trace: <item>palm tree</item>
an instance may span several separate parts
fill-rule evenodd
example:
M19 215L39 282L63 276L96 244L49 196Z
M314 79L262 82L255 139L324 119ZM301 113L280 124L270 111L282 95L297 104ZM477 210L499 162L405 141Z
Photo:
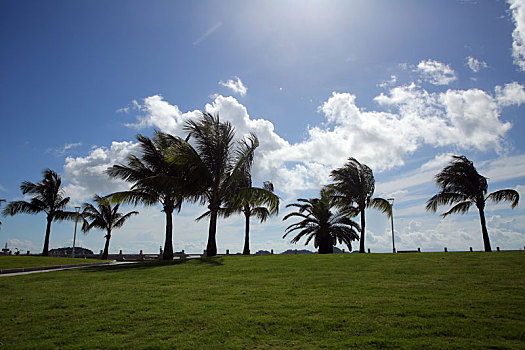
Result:
M3 202L7 202L6 201L5 199L0 199L0 206ZM0 220L0 228L2 224L2 223Z
M217 255L216 233L217 229L217 218L222 205L227 202L239 187L238 185L245 173L245 169L253 158L253 154L258 145L254 134L249 137L254 141L249 143L249 147L234 147L234 138L235 134L233 126L228 122L220 122L219 116L203 112L200 120L190 120L186 122L185 129L188 135L186 140L178 139L178 145L172 148L172 154L170 160L179 164L189 171L190 177L196 181L196 185L199 189L187 198L194 202L199 202L203 205L208 204L209 211L202 215L198 220L206 216L210 216L208 239L206 250L207 257ZM195 147L189 142L192 141Z
M333 179L334 183L327 186L327 188L335 205L350 216L354 216L360 213L361 225L360 247L359 252L364 254L365 250L365 208L370 207L376 208L390 217L392 211L390 203L386 199L380 198L372 198L375 188L375 181L372 170L366 165L360 163L354 158L349 158L347 163L341 168L332 171L330 175Z
M125 222L133 215L139 214L136 210L125 214L117 212L121 204L116 204L113 208L109 201L105 198L95 195L93 200L97 205L96 207L88 202L84 203L83 206L82 216L84 220L82 231L86 233L95 228L103 230L106 230L107 234L105 236L106 239L102 259L106 260L108 257L109 244L111 236L112 230L122 227ZM90 222L87 220L93 220Z
M25 181L21 184L20 188L23 194L28 194L32 197L30 201L14 201L7 204L3 211L4 216L13 216L20 213L37 214L44 211L47 215L47 223L42 256L48 256L50 232L51 232L51 225L52 221L72 220L76 219L76 213L64 210L70 201L70 197L64 197L61 185L61 177L55 172L49 169L43 170L43 180L36 184L31 182Z
M350 251L352 250L351 241L358 239L359 225L354 221L350 219L346 213L340 211L336 212L332 212L332 203L328 191L322 189L321 194L321 198L298 199L299 203L293 203L286 206L299 208L298 212L293 212L285 216L283 220L296 216L303 219L299 222L288 226L283 237L284 238L293 231L300 230L291 241L291 243L296 243L303 237L307 237L306 246L313 238L315 247L319 249L319 254L333 253L333 247L337 241L340 243L345 243Z
M511 201L511 208L515 208L518 204L519 198L519 193L511 189L506 189L493 192L487 195L487 191L488 187L487 178L479 174L471 161L464 156L454 156L449 165L436 175L435 180L441 191L428 200L426 204L426 210L436 212L438 206L455 204L452 208L442 214L442 218L454 213L467 213L471 206L475 204L478 209L480 218L485 251L490 252L491 248L484 212L486 201L489 200L494 202L507 201Z
M152 206L160 202L166 217L165 241L163 255L163 260L173 260L173 242L172 233L173 229L172 214L175 209L179 212L186 192L192 189L184 174L183 169L175 164L166 160L167 151L176 143L176 137L156 130L152 139L139 134L137 138L141 152L140 157L132 154L128 156L127 165L115 165L107 169L106 173L113 177L120 178L133 184L129 190L114 193L107 196L114 203L126 203L136 205L140 203L147 206Z

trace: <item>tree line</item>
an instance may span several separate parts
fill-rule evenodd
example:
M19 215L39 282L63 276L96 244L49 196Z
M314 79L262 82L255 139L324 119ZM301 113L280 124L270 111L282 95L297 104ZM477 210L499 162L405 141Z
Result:
M235 141L235 131L231 123L221 121L218 115L203 113L200 119L187 121L184 127L185 139L155 130L152 138L137 134L140 152L128 156L125 164L116 164L105 170L108 175L130 183L129 190L93 197L94 204L84 203L80 212L67 210L71 198L64 196L60 176L49 168L43 171L43 180L38 183L24 181L20 187L23 194L31 197L30 201L12 201L1 211L5 217L23 213L34 214L45 212L47 224L42 255L48 256L51 222L82 219L82 230L87 233L94 228L106 230L103 258L107 259L112 231L120 227L138 211L119 213L119 205L124 204L152 206L160 204L165 215L165 239L162 259L173 260L173 212L180 212L183 202L204 204L209 209L195 220L209 220L206 256L217 255L217 219L243 213L245 220L245 232L243 254L250 254L249 242L250 220L252 216L263 222L269 217L278 214L280 198L274 193L273 183L267 181L260 187L253 186L251 173L255 152L260 143L254 133L239 141ZM375 180L371 168L351 157L343 167L333 170L330 175L332 182L320 189L320 198L299 198L298 202L287 205L298 209L282 219L297 218L301 220L286 228L283 238L293 232L296 236L290 241L294 244L306 236L306 244L313 242L319 253L332 253L337 242L346 244L351 252L353 241L360 240L359 252L365 253L366 208L376 208L390 217L392 213L392 204L384 198L374 198ZM473 204L479 211L485 251L491 251L484 211L486 201L510 201L512 209L518 204L519 194L516 190L506 189L487 194L487 179L478 173L472 162L463 156L454 156L450 164L434 177L441 191L426 202L426 210L436 212L438 206L455 204L443 217L453 213L466 213ZM360 215L360 224L352 219Z

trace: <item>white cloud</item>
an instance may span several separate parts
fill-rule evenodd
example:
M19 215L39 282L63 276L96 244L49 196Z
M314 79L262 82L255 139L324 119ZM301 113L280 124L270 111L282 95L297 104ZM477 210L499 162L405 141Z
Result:
M46 153L50 153L58 157L61 156L63 156L66 152L72 148L81 146L83 144L80 142L76 143L69 143L64 145L64 146L57 148L48 148L46 151Z
M132 142L113 142L109 149L104 147L97 147L91 150L88 156L84 157L67 157L65 163L63 177L64 181L69 183L64 187L66 195L70 196L73 203L78 204L89 199L95 194L104 195L109 193L127 189L129 186L123 181L110 178L105 172L106 169L116 164L126 164L126 157L132 152L137 150L137 144Z
M511 83L507 84L503 87L499 86L496 86L495 89L497 103L501 106L519 105L525 102L525 90L523 86L516 82Z
M476 73L480 71L480 70L488 67L486 62L478 60L475 58L471 56L470 56L466 58L468 67L474 72Z
M513 20L515 25L515 28L512 34L513 41L512 48L512 54L515 64L519 66L522 71L525 71L525 0L507 0L509 7L511 11Z
M454 70L450 66L440 62L433 60L427 59L429 60L424 60L419 63L416 68L415 71L419 73L421 77L430 83L436 85L447 85L453 81L457 79Z
M234 77L235 80L231 79L227 80L226 82L222 81L219 81L219 85L223 86L230 89L235 93L240 95L241 96L245 96L248 90L239 77Z
M375 86L377 86L383 88L387 88L387 87L395 85L397 82L397 76L395 75L391 75L389 80L383 81L380 83Z

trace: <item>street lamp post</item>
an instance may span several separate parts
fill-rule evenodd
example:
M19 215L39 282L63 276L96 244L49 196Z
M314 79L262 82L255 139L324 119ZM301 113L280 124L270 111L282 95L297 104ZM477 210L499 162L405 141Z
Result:
M394 234L394 227L393 210L394 198L389 198L388 201L390 202L390 206L391 214L390 212L391 222L392 237L393 253L396 253L395 243Z
M72 258L75 258L75 250L76 236L77 226L79 214L80 207L78 206L75 207L76 213L77 214L76 216L74 232L74 236L72 252Z

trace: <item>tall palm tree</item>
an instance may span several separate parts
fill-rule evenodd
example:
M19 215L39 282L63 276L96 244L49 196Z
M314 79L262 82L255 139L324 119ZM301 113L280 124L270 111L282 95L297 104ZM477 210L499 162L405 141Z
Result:
M48 256L50 232L51 232L51 225L52 221L72 220L76 219L76 213L64 210L70 201L70 197L64 197L63 189L61 187L61 177L55 172L49 169L43 170L43 180L38 183L33 183L25 180L20 187L23 194L28 194L32 197L30 201L13 201L7 204L2 213L5 216L12 216L20 213L37 214L41 212L45 212L47 216L47 223L42 256Z
M107 259L108 257L109 246L112 230L122 227L129 218L134 215L139 214L137 211L132 211L126 214L118 212L120 204L116 204L113 208L107 198L105 198L95 195L93 200L96 204L96 206L86 202L83 205L82 217L85 219L81 230L86 233L95 228L107 231L105 237L106 239L102 259Z
M303 237L307 237L305 246L313 239L314 245L318 250L319 254L333 253L333 247L337 241L340 243L345 243L350 251L352 250L351 241L359 239L358 232L360 228L356 222L350 219L346 213L340 211L332 212L332 203L328 192L322 189L321 194L321 198L298 199L299 203L293 203L286 206L289 207L297 207L299 210L286 215L282 220L286 220L291 217L298 217L303 219L299 222L288 226L283 237L284 238L290 233L299 230L295 237L291 240L291 243L296 243Z
M248 147L235 147L234 138L235 134L233 126L228 122L221 122L218 115L203 112L200 119L187 121L184 128L187 133L187 140L178 139L179 144L172 148L172 155L169 159L188 169L191 178L195 180L199 190L194 192L188 199L194 202L199 202L203 205L207 204L209 210L199 218L209 215L210 219L206 252L207 256L213 256L217 254L216 234L217 230L217 218L222 206L238 188L239 181L243 178L245 168L252 158L258 142L251 142ZM252 139L256 136L251 134Z
M156 130L152 139L139 134L137 138L141 152L140 156L128 155L127 165L115 165L107 169L106 173L113 177L122 179L133 184L129 190L114 193L107 196L113 203L126 203L136 205L140 203L147 206L152 206L158 203L162 205L166 218L165 241L163 255L163 260L173 260L173 242L172 233L173 229L172 214L175 209L179 213L186 191L192 190L182 168L176 164L166 160L167 151L176 143L176 137Z
M494 202L507 201L511 202L511 208L515 208L518 204L519 198L519 193L511 189L506 189L493 192L487 195L487 191L488 187L487 178L479 174L471 161L464 156L453 156L452 162L435 176L435 180L441 191L428 200L426 204L426 210L436 212L438 206L455 204L452 208L442 214L442 218L454 213L467 213L471 206L474 205L478 208L480 219L485 252L490 252L491 248L490 241L486 225L484 210L487 199Z
M354 158L349 158L347 163L341 168L332 171L330 175L334 180L333 184L327 186L334 204L350 216L354 216L360 213L361 225L360 247L359 252L364 254L365 250L365 208L370 207L376 208L390 217L392 211L390 203L386 199L380 198L372 198L375 188L375 180L372 170L366 165L359 162Z

